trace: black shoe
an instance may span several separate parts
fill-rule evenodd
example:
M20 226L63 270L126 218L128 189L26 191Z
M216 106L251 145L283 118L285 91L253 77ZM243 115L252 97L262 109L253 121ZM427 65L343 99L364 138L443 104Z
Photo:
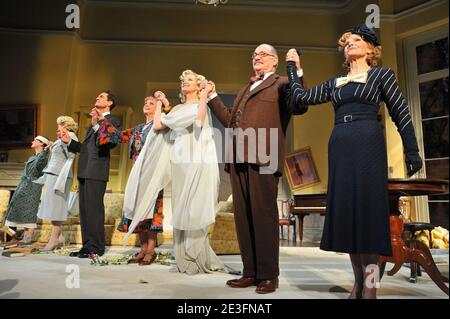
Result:
M89 258L91 256L102 256L105 254L103 253L99 253L91 251L89 252L85 251L81 253L77 256L80 258Z
M85 251L83 248L78 251L72 252L68 255L71 257L79 257L79 255L85 253Z
M89 258L90 255L91 257L92 253L87 252L83 252L78 254L78 258Z

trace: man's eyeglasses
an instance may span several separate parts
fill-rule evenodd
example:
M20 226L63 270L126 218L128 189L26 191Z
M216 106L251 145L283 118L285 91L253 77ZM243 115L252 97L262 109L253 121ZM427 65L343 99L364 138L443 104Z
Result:
M270 56L274 57L274 55L266 52L257 52L259 53L254 52L251 57L253 59L254 59L259 56L260 58L264 58L268 56Z

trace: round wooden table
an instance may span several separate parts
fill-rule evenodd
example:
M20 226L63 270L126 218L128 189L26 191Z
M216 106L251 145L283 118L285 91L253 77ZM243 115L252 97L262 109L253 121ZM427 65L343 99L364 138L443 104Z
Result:
M449 295L449 287L445 284L428 247L420 241L414 239L410 240L405 243L402 238L403 228L403 221L399 206L399 198L402 196L419 196L447 194L449 191L449 181L441 179L389 179L388 186L389 198L391 241L393 256L381 256L379 261L380 273L382 277L387 262L391 262L395 265L387 274L391 276L398 272L403 263L415 262L422 266L431 278L442 291Z

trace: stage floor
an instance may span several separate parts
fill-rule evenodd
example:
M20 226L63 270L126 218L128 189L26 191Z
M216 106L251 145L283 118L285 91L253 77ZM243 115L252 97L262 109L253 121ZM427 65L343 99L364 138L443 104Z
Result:
M189 276L185 274L169 272L170 266L155 264L150 266L126 265L92 266L89 260L69 257L65 255L47 254L29 255L14 258L0 256L0 298L141 298L182 299L187 298L212 299L346 299L352 287L353 277L348 255L322 251L317 247L280 247L280 288L274 293L260 296L254 292L255 288L235 289L226 286L225 281L237 277L224 273L204 274ZM425 272L416 284L409 283L409 268L404 266L397 274L392 277L385 275L382 280L378 295L380 299L407 299L449 298L432 281ZM444 276L448 278L449 262L448 250L435 252L435 260ZM242 270L240 255L222 255L220 260L235 269ZM133 253L137 248L113 247L107 250L107 256L115 256ZM80 288L67 288L66 284L74 282L70 276L75 274L74 269L79 269ZM158 247L158 251L170 251L170 245ZM388 271L393 264L387 264Z

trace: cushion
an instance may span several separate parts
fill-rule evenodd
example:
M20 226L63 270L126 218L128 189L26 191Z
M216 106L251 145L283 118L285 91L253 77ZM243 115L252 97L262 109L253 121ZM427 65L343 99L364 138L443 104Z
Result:
M11 191L7 190L0 189L0 225L3 225L5 219L8 206L10 198L10 192Z

